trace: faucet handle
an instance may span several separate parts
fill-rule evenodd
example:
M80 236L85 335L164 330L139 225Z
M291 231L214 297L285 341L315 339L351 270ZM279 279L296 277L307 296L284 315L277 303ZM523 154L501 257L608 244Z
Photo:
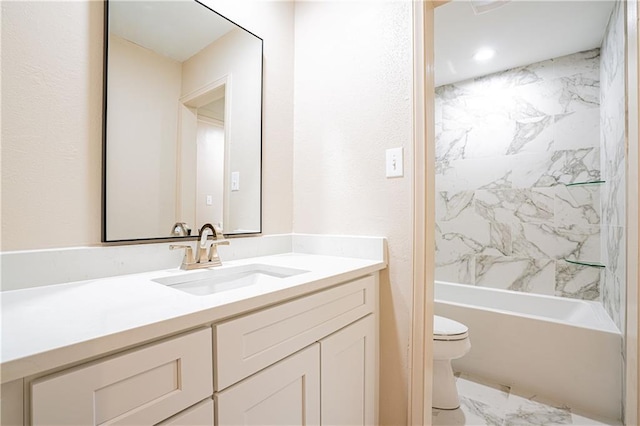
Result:
M182 249L186 249L185 254L183 261L183 266L184 266L195 263L192 246L188 245L170 245L169 248L171 250Z

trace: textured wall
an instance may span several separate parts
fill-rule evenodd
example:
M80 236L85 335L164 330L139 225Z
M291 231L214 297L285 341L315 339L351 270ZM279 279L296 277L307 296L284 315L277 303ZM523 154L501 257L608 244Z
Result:
M229 114L225 122L225 134L230 137L226 144L228 160L227 180L231 180L231 172L239 172L241 185L239 191L226 191L224 211L228 212L224 219L224 231L231 232L242 230L255 230L259 228L260 220L260 166L261 156L255 145L260 140L261 130L261 92L258 85L262 68L261 53L262 46L256 38L237 28L229 32L182 63L182 95L187 96L225 77L229 85L226 89L231 96L226 105ZM213 221L209 219L204 222L194 222L198 227ZM195 164L195 158L191 164Z
M2 2L2 250L14 250L87 245L100 243L101 200L101 130L102 126L103 2L89 1L67 2ZM263 156L263 232L267 234L286 233L292 230L293 84L293 2L211 0L204 2L264 39Z
M109 41L109 101L107 106L109 121L107 132L109 140L107 155L109 184L107 196L109 202L107 227L109 239L116 240L166 235L172 224L176 222L176 162L175 158L178 129L178 103L181 87L181 63L112 34ZM135 88L135 90L122 90L122 88Z
M2 84L2 165L1 169L2 201L2 250L70 246L100 242L100 224L102 93L102 2L2 2Z
M621 330L624 330L626 270L625 233L625 192L626 186L625 163L625 137L626 133L625 100L625 77L624 2L616 2L605 35L602 48L601 85L601 153L602 175L606 183L601 187L602 245L602 261L607 266L604 272L604 284L602 298L605 308Z
M387 236L389 249L389 269L383 273L381 283L380 424L402 425L407 423L408 356L412 303L412 17L411 2L326 2L296 1L294 193L294 232ZM385 148L404 147L405 178L385 179Z
M600 179L599 124L599 49L595 49L437 88L436 123L437 191L436 278L440 280L536 293L595 300L600 298L600 269L567 264L564 259L598 262L600 258L600 189L599 185L569 186L564 185Z

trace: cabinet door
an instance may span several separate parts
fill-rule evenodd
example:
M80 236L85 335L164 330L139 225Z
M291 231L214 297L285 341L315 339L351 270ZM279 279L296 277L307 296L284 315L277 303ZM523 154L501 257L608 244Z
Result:
M212 395L212 330L207 328L69 370L33 381L31 387L32 426L45 425L153 425Z
M333 425L370 425L377 424L377 351L376 324L374 315L369 315L320 341L321 349L321 412L322 424L326 426Z
M19 379L11 382L3 383L0 390L0 425L7 426L23 426L23 379Z
M216 394L216 407L217 425L320 425L320 374L319 345L315 343L283 360Z
M212 399L208 399L156 425L157 426L214 426L214 404Z

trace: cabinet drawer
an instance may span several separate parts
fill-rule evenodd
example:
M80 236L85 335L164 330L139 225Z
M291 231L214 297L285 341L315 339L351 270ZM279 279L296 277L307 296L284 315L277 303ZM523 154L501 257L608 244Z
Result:
M376 300L375 294L376 278L371 275L358 280L245 316L215 326L216 357L215 362L215 390L221 390L297 351L341 328L374 311Z
M212 345L210 328L206 328L129 352L39 379L31 383L32 425L78 425L155 424L212 395Z

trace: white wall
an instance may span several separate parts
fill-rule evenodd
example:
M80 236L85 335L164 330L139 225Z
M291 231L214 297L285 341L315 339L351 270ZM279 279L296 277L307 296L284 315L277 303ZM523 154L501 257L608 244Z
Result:
M231 172L240 173L240 190L231 192L227 187L228 210L230 214L224 224L226 233L238 230L257 230L260 222L260 155L254 144L260 139L261 125L260 107L261 103L261 93L258 86L262 70L261 53L261 44L256 38L239 29L234 29L187 60L183 64L182 94L187 95L203 88L223 78L227 78L226 89L230 95L228 105L229 115L224 121L228 138L226 145L228 152L229 164L227 170L229 183Z
M389 245L389 269L382 274L381 291L380 424L402 425L407 423L408 355L412 302L412 39L412 7L410 2L296 2L295 63L294 232L387 236ZM404 147L405 178L385 179L385 148Z
M223 195L224 163L224 131L223 127L198 119L197 128L197 142L196 171L197 175L196 182L196 224L212 223L216 225L223 222ZM207 205L207 196L211 197L212 203Z
M180 96L182 69L182 64L112 34L109 39L108 122L107 174L109 182L107 194L107 235L110 240L118 240L168 235L175 220L176 188L176 152L178 105L176 101Z
M294 2L253 0L246 1L222 0L205 0L204 3L264 40L263 108L262 123L263 141L262 164L262 187L263 233L268 234L291 232L293 219L293 81L294 13ZM241 186L244 179L241 175Z
M101 192L102 59L102 2L20 2L2 2L2 128L1 132L2 146L2 250L11 250L82 245L100 242Z
M2 250L14 250L99 244L101 224L101 159L103 36L103 3L93 1L64 2L2 2ZM265 42L263 153L263 230L265 234L288 233L292 227L293 64L293 4L288 2L211 0L208 5L263 38Z

